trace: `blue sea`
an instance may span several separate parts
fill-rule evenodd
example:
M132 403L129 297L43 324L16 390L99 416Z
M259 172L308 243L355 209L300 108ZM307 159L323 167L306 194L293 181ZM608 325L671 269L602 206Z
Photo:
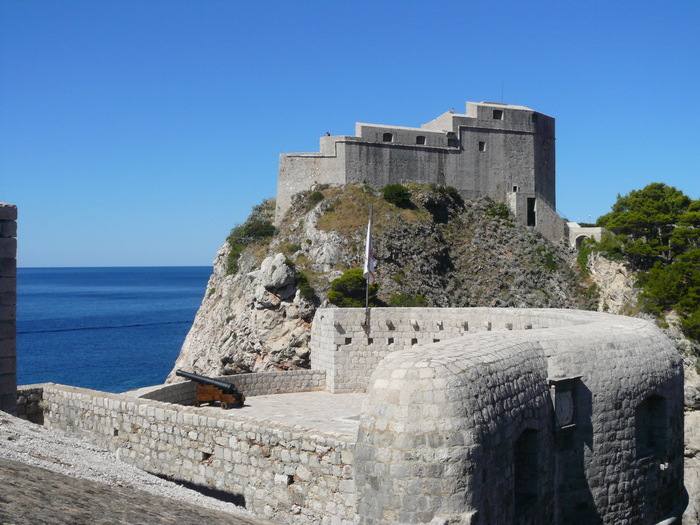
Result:
M51 382L116 393L162 383L172 368L204 295L207 282L212 272L212 267L126 267L122 268L17 268L17 385Z

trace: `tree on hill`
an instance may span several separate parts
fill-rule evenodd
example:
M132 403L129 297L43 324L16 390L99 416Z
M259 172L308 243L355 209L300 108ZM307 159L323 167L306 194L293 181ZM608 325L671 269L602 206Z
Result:
M625 258L635 267L643 271L639 274L638 283L641 288L640 298L645 311L659 315L671 310L677 310L681 317L681 326L686 336L700 341L700 200L693 200L675 188L661 183L651 183L641 190L634 190L624 196L619 196L610 213L599 218L596 224L612 231L597 246L597 250L614 259Z
M634 190L624 196L619 195L610 213L604 215L597 220L596 225L601 226L613 232L621 250L631 262L640 269L649 270L658 260L669 264L674 257L686 249L685 238L689 237L700 224L700 214L695 209L699 203L691 209L692 200L677 189L662 183L651 183L641 190ZM683 232L676 231L678 227L683 227Z

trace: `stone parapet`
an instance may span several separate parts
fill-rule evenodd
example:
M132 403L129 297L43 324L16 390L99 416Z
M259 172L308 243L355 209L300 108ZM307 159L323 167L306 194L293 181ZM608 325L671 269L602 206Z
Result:
M316 432L312 434L299 428L261 423L224 411L181 406L133 397L126 394L112 394L46 383L43 387L44 424L116 452L120 459L147 471L176 480L224 492L232 500L261 516L291 524L324 523L331 516L337 525L349 525L353 523L355 509L354 460L354 443L346 443L335 437Z
M17 269L16 265L17 249L17 222L17 206L0 202L0 410L16 415L17 392L16 369L16 285Z
M234 384L237 390L247 397L295 392L326 390L326 375L324 370L288 370L290 371L267 372L218 376L213 378ZM180 382L148 387L125 393L144 399L148 399L178 404L189 405L193 404L196 396L196 383L191 381Z

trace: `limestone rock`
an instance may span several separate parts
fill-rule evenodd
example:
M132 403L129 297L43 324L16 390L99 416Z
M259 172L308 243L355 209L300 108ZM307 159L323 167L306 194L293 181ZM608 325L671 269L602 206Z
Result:
M599 297L598 311L621 315L627 314L633 311L637 304L637 294L639 290L635 286L636 275L625 264L609 260L598 253L594 253L589 256L588 265L592 278L598 287Z
M700 524L700 411L693 411L685 413L685 456L684 483L689 496L689 504L683 516L683 525L696 525Z

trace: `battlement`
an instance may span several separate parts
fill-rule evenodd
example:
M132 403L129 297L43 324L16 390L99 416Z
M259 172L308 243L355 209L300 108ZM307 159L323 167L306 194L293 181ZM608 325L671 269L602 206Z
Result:
M312 370L227 376L246 396L246 407L234 410L190 406L195 396L190 383L175 383L119 395L49 384L32 387L22 397L43 396L44 424L102 445L136 466L167 477L230 492L255 513L293 525L331 520L342 525L377 525L391 523L482 523L581 524L634 522L649 525L680 517L686 503L683 481L683 364L671 341L648 321L594 312L546 309L452 308L319 309L312 324Z

